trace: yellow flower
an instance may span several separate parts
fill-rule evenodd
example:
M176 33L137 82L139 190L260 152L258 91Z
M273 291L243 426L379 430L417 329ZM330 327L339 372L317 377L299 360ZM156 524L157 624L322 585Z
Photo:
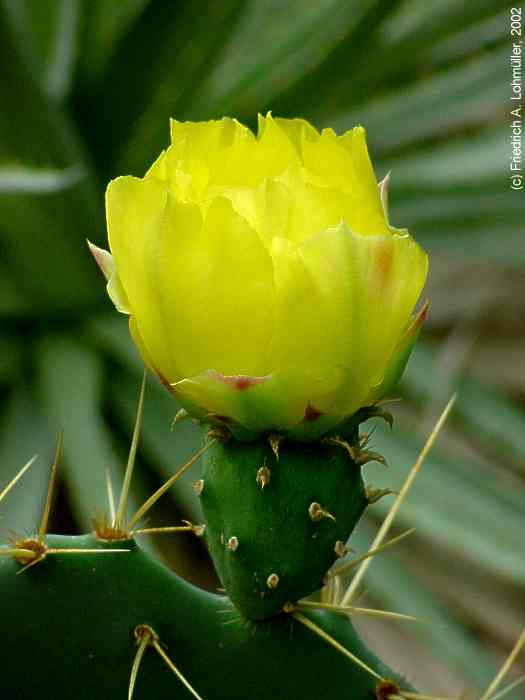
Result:
M237 435L245 439L267 431L282 431L299 440L313 440L392 389L401 375L425 313L414 320L410 317L425 281L428 257L406 230L390 227L386 211L386 183L378 187L367 150L364 130L359 126L338 137L330 128L319 132L302 119L275 119L270 115L259 119L258 136L232 118L200 123L171 121L171 142L142 179L126 176L109 183L106 201L110 252L91 247L108 280L108 291L118 310L130 314L130 330L144 360L192 415L226 421Z

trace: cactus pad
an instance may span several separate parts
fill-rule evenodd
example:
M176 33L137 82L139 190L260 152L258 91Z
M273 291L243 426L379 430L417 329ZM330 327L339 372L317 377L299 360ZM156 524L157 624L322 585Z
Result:
M203 459L202 480L198 482L198 489L207 525L206 535L210 552L221 580L232 601L245 617L256 620L265 619L279 613L287 602L294 602L320 588L326 572L336 559L344 553L344 545L367 504L360 468L340 445L303 444L286 441L276 448L276 443L266 439L244 444L232 439L212 446Z
M153 559L132 541L118 543L131 551L101 556L95 554L53 555L20 575L20 564L9 557L0 557L0 595L2 602L2 632L8 641L3 653L2 693L23 700L45 697L67 700L85 700L126 697L137 646L134 633L138 626L147 625L156 631L163 649L204 700L262 700L269 697L279 700L300 696L304 700L318 700L328 693L353 700L371 700L379 681L289 616L281 615L271 621L245 626L225 597L208 593L188 584ZM153 649L147 648L138 671L133 700L193 697ZM382 664L362 643L346 616L314 612L307 616L383 678L394 679L404 688L409 686ZM111 547L91 536L73 537L47 536L46 545L56 548Z

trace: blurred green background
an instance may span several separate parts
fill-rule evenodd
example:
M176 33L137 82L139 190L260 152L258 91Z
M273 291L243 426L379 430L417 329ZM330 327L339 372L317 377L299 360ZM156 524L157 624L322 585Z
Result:
M416 533L373 563L366 578L366 602L421 616L425 622L417 625L359 622L364 636L424 692L446 695L486 685L525 623L525 258L523 193L511 191L508 183L509 3L500 1L332 0L0 0L0 483L6 482L35 451L41 458L2 506L0 533L32 531L38 521L58 429L65 428L64 462L53 524L55 532L87 529L95 509L106 509L105 469L120 483L131 434L142 369L127 332L126 319L115 313L105 294L103 280L88 253L84 239L106 245L103 194L107 180L123 173L142 174L169 139L168 117L200 120L229 114L254 126L257 112L306 117L317 126L344 130L358 123L365 125L378 180L392 170L390 199L393 225L406 226L431 255L431 270L425 296L431 299L431 313L400 389L404 402L394 405L395 431L377 429L372 444L389 457L390 469L367 467L367 478L373 485L398 487L451 392L458 390L458 405L397 520L398 528L417 527ZM150 377L133 499L138 503L196 448L198 436L191 423L168 429L178 406ZM218 586L200 540L181 535L145 542L178 571L203 586ZM199 473L195 470L161 502L150 523L177 524L182 517L200 520L191 484ZM360 552L369 545L389 504L387 497L372 508L350 544Z

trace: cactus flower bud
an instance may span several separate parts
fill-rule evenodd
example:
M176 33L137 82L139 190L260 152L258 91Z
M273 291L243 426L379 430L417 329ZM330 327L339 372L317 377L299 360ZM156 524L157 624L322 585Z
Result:
M171 122L171 141L143 178L119 177L108 185L106 201L110 253L91 247L108 281L108 291L118 310L130 315L130 330L144 360L192 415L225 423L239 439L249 439L268 431L283 432L298 440L314 440L393 389L404 368L425 314L410 318L425 281L428 257L407 231L390 226L386 210L386 183L378 187L367 149L364 130L359 126L338 137L330 128L319 132L303 120L260 117L257 136L232 118L200 123Z

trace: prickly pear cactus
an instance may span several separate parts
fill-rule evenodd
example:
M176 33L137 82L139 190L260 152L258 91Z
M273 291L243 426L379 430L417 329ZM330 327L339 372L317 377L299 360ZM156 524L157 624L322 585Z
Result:
M0 629L6 641L3 650L2 693L23 700L46 697L63 700L124 697L161 700L175 697L208 700L318 699L333 696L355 700L428 700L428 696L417 694L405 679L384 665L360 639L349 619L354 612L382 614L345 603L350 587L341 599L331 591L329 582L396 541L391 540L341 564L334 560L347 554L341 547L368 502L382 494L363 487L360 462L378 456L363 449L364 439L328 435L322 443L298 444L265 439L246 444L203 425L204 446L128 519L126 505L138 435L138 419L118 508L110 502L111 515L95 519L94 532L83 536L51 536L47 530L59 460L58 448L41 521L34 536L13 537L11 543L0 548ZM136 534L178 531L206 536L227 594L213 594L194 587L151 557L135 541ZM204 506L207 524L148 529L138 524L150 508L201 455L206 457L195 489ZM450 409L450 402L396 499L382 529L384 534ZM489 699L525 641L525 630L484 697ZM33 463L32 459L0 493L0 504ZM309 597L324 581L322 600Z
M135 541L136 525L148 509L195 460L194 456L127 521L125 511L126 486L115 514L95 521L95 532L79 538L46 534L59 458L58 448L41 523L35 536L16 538L0 551L0 596L2 608L1 631L10 638L4 649L3 691L23 700L40 696L62 698L151 698L193 697L205 700L260 698L323 698L329 693L358 700L411 691L410 686L366 648L347 617L348 610L300 601L322 585L324 574L345 551L343 545L367 503L359 462L365 452L340 439L309 445L261 440L246 444L205 428L205 445L198 453L206 456L196 489L206 511L206 527L187 525L173 528L202 535L204 530L228 596L211 594L194 587L150 557ZM0 494L2 500L30 466L30 462ZM129 485L134 463L130 459L125 481Z
M127 505L143 407L144 382L134 435L117 508L110 497L110 514L94 520L94 532L81 537L52 536L47 529L60 452L59 442L42 519L35 536L18 537L0 550L0 628L4 641L1 683L3 694L23 700L45 697L61 700L197 698L203 700L317 700L330 697L352 700L426 700L365 647L348 619L353 613L408 617L354 606L352 583L342 598L334 581L390 544L382 540L411 482L404 487L371 550L352 560L345 546L366 506L384 493L365 488L361 469L368 461L385 459L367 448L369 436L359 434L360 423L374 416L391 421L378 402L396 387L426 315L426 305L412 318L427 272L427 256L406 230L390 226L387 207L388 177L378 187L361 126L339 136L327 129L321 133L304 121L260 116L257 136L231 118L199 124L171 121L171 143L142 178L122 176L109 184L106 199L110 252L90 245L117 310L128 315L131 334L147 367L181 403L184 415L201 424L204 445L128 519ZM211 594L197 589L151 558L135 541L136 534L162 531L205 536L226 595ZM150 528L139 525L152 506L201 456L203 469L195 485L206 523ZM30 462L0 494L0 503L30 466Z
M200 697L206 700L260 698L323 698L328 689L348 698L373 698L378 680L343 656L289 616L280 615L268 622L249 625L241 624L227 598L198 590L150 558L132 539L117 543L128 552L59 554L69 548L104 551L115 546L90 535L83 537L47 536L44 545L58 552L20 576L20 565L14 558L0 558L0 594L2 602L2 632L11 631L4 649L3 693L23 700L44 697L65 699L126 698L133 666L139 643L146 638L148 648L137 674L133 697L162 699ZM394 677L361 642L347 619L325 613L312 613L308 617L376 673L389 678ZM153 644L158 641L159 648L171 660L193 691L173 673Z

